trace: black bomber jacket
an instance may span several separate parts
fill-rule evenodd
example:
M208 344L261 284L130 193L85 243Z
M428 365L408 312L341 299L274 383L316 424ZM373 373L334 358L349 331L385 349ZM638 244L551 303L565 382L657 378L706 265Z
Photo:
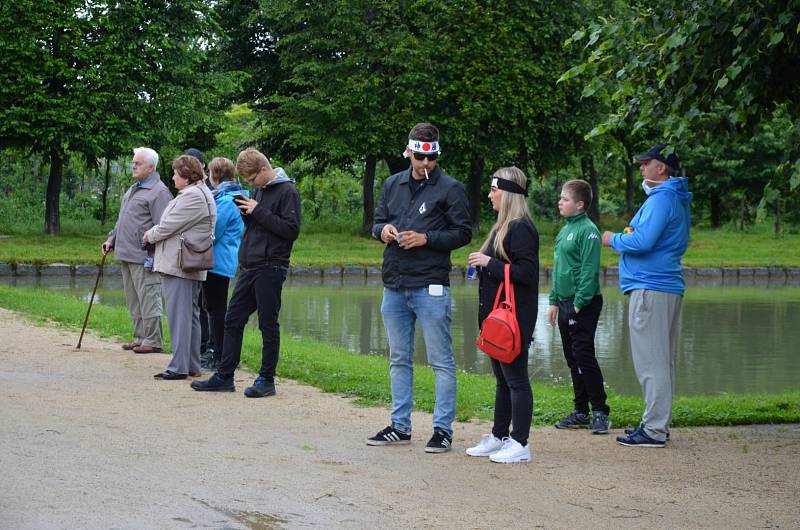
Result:
M449 276L451 268L450 252L471 242L472 234L468 203L464 187L461 183L449 176L437 166L416 192L412 194L409 183L411 168L391 176L384 183L379 204L375 214L372 236L379 240L384 225L391 224L400 232L408 230L426 234L427 242L425 246L404 250L394 242L386 246L383 259L382 276L384 286L390 288L418 288L434 284L449 285Z

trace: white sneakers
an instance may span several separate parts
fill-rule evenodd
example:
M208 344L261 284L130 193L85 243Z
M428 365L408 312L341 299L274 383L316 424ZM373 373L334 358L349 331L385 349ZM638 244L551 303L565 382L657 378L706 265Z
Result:
M466 450L467 455L475 457L484 457L488 456L492 462L501 463L531 462L531 457L529 444L523 447L519 442L509 437L501 440L490 434L485 434L477 445Z
M492 434L487 434L482 437L480 441L476 446L466 449L466 454L475 457L487 457L500 450L504 444L504 440L498 439Z

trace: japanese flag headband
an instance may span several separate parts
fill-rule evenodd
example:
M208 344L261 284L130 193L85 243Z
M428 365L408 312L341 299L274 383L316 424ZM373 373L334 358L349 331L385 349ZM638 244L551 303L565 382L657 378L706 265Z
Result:
M528 196L528 190L523 188L514 182L510 180L494 177L491 181L491 187L499 189L513 193Z
M440 147L438 141L431 141L417 140L409 139L408 143L407 148L413 152L425 154L434 154L441 155ZM408 156L405 152L404 155L407 159Z

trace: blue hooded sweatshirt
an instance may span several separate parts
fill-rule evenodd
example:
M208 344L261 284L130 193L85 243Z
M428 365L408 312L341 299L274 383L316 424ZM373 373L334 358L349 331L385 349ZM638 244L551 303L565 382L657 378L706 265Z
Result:
M690 203L693 195L688 190L688 179L683 177L673 177L653 189L644 203L630 222L633 232L629 233L614 234L611 240L611 247L620 255L619 264L620 286L623 294L635 289L644 289L683 295L685 288L681 260L688 246L690 226Z
M244 229L244 224L240 211L233 200L233 196L238 194L249 196L249 192L245 190L235 181L223 181L212 191L217 209L217 219L215 227L214 256L214 266L209 272L230 278L234 277L238 268L238 252Z

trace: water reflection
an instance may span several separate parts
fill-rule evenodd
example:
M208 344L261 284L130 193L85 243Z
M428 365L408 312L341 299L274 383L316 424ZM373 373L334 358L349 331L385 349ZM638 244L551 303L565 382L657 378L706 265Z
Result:
M684 302L682 338L677 365L677 393L685 395L756 392L771 392L795 388L800 377L800 359L797 346L800 342L800 287L765 288L691 286ZM365 354L388 356L388 348L380 312L382 289L378 278L350 278L328 286L317 277L310 280L291 278L284 289L281 326L284 333L301 338L311 338ZM618 392L639 396L640 390L632 365L626 321L627 300L614 286L602 289L605 300L596 335L597 354L608 384ZM467 282L453 287L453 341L458 367L468 372L491 373L488 358L476 349L477 329L477 289L475 283ZM569 382L569 374L562 356L559 332L546 324L547 286L541 286L539 298L539 313L529 364L533 380ZM40 286L48 289L72 292L88 301L95 277L0 277L2 283L20 286ZM104 278L95 298L95 304L124 305L120 277L112 275ZM426 364L424 341L417 331L415 363Z
M772 392L797 387L800 368L796 344L800 343L800 289L794 287L777 289L719 287L693 287L688 291L684 305L682 339L677 364L677 392L682 395L715 394L723 392ZM283 328L297 337L305 337L340 345L360 353L388 356L388 347L380 315L381 289L379 284L372 286L308 286L296 281L285 289L281 319ZM605 301L596 336L597 354L608 384L618 392L637 395L640 391L631 360L627 322L627 299L616 288L608 287L603 290ZM475 285L453 286L453 341L458 367L469 372L492 373L488 359L474 347L477 336L477 291ZM546 324L547 290L545 286L539 294L539 313L530 359L530 372L535 380L569 382L569 374L561 352L561 341L557 330ZM426 364L424 344L418 327L415 362Z

